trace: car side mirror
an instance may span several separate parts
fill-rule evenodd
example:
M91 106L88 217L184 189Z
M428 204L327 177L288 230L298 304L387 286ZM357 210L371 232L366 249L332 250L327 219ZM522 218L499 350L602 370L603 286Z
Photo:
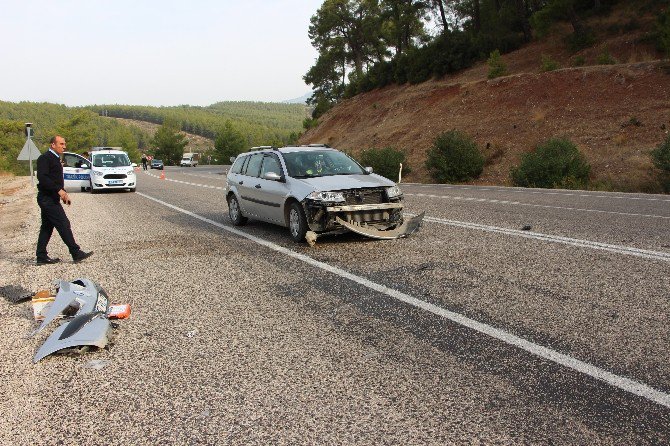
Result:
M373 173L373 167L365 167L364 169L367 174L369 174Z
M82 169L90 169L91 167L90 165L86 163L82 163L81 166Z
M281 180L281 176L274 172L268 172L264 174L263 178L267 180L275 181L279 181Z
M235 156L231 156L230 159L231 164L234 163L234 162L236 158Z

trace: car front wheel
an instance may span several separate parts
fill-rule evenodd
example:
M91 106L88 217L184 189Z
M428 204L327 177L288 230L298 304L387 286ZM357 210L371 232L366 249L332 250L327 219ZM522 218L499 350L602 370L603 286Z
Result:
M229 216L231 221L234 226L241 226L247 223L247 218L242 215L238 200L233 194L228 200Z
M301 242L304 240L307 229L307 224L305 215L301 205L296 202L291 204L289 211L289 229L291 237L295 242Z

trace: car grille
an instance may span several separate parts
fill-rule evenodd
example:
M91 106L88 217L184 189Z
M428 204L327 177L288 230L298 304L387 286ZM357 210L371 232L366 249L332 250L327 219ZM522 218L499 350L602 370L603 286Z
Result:
M375 189L358 189L342 191L345 196L346 204L351 205L377 204L385 202L385 189L373 188Z
M127 177L126 174L108 174L103 176L106 179L124 179Z

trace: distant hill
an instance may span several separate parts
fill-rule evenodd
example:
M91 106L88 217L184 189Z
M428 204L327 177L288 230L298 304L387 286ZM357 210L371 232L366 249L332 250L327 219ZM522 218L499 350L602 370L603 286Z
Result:
M167 119L175 121L180 125L183 131L210 139L214 139L219 129L229 120L234 127L245 135L250 146L257 145L281 145L295 139L302 129L302 121L308 116L309 110L307 106L299 104L289 104L258 102L229 101L216 103L205 107L184 105L180 106L164 107L113 105L94 105L87 108L105 116L161 124Z
M312 92L308 92L303 95L303 96L296 98L282 101L282 103L291 104L306 104L307 100L312 96Z

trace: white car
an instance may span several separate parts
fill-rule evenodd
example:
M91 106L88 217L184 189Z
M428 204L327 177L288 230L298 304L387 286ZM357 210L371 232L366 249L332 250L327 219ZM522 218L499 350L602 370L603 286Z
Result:
M91 192L95 193L102 190L125 189L134 192L136 189L136 182L137 180L134 168L136 164L131 162L126 151L105 148L91 152L91 159L90 182Z
M68 189L74 189L79 188L84 191L89 189L91 183L90 178L91 166L91 162L83 156L70 152L64 152L63 157L63 172L65 188Z
M258 147L237 156L228 172L226 196L231 222L237 226L244 225L249 217L287 227L293 240L297 242L305 240L311 245L319 234L353 232L377 239L393 239L407 236L417 231L423 219L424 213L406 220L403 216L403 195L400 189L393 181L372 173L372 168L365 168L346 154L323 145L314 144L309 146L295 146L279 148Z

